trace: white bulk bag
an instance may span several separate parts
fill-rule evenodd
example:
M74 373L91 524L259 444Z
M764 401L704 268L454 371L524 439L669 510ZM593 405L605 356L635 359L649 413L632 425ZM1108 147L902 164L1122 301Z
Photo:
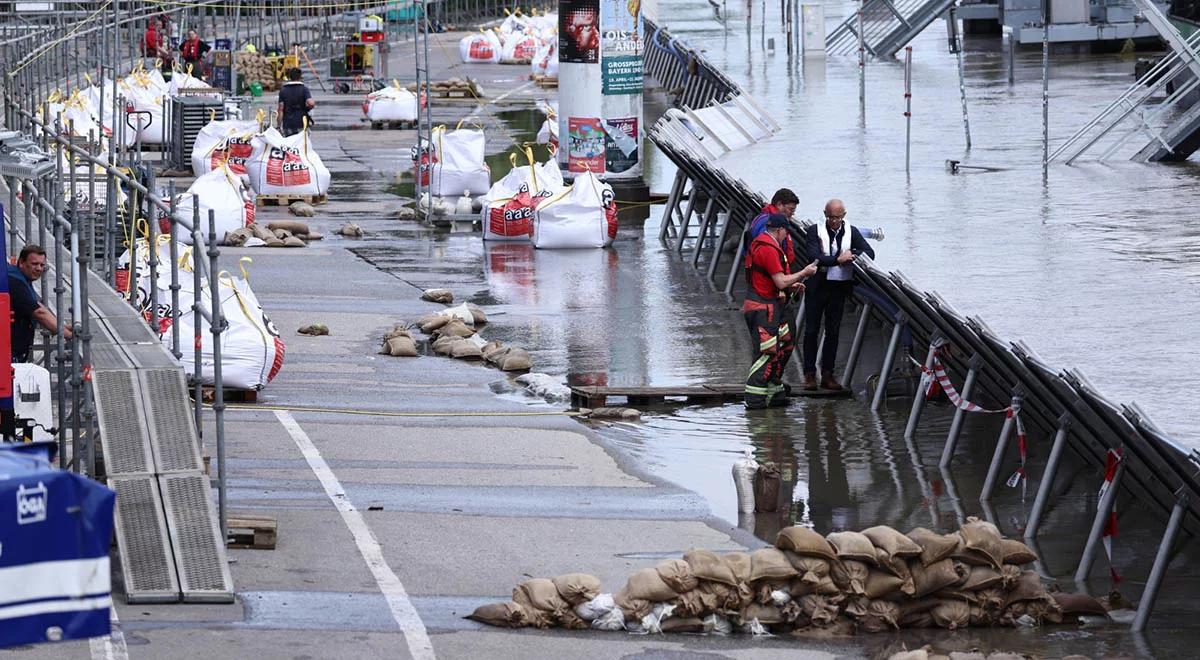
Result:
M535 75L546 75L551 60L557 61L558 56L557 51L557 43L553 41L543 41L534 55L531 61L531 73Z
M504 64L524 64L531 63L540 45L536 37L521 33L513 33L504 40L499 63Z
M224 271L220 273L218 291L222 314L227 322L227 330L221 335L222 353L222 377L224 386L249 390L261 390L277 375L283 364L285 353L285 346L276 328L257 300L248 282L248 273L245 266L250 259L242 258L242 278ZM201 380L205 384L213 384L212 336L207 321L201 316L199 320L202 346ZM185 312L179 318L181 335L185 337L193 336L195 316L188 307L184 306ZM194 350L183 350L182 363L190 377L195 373ZM212 303L206 280L201 282L206 290L204 298L206 309Z
M130 123L138 127L137 138L143 144L163 144L165 140L165 129L163 115L163 98L169 91L168 86L158 70L154 69L149 71L136 71L128 76L122 81L121 92L133 106L135 111L148 114L135 114L130 117Z
M168 86L168 92L172 97L178 96L181 89L200 89L207 88L210 86L202 80L187 73L182 71L174 71Z
M101 128L101 134L110 140L116 137L113 132L119 128L113 118L113 101L118 92L116 84L112 80L105 78L100 85L93 84L84 91L97 121ZM136 137L136 132L125 125L123 146L129 147L134 145ZM125 116L124 111L118 109L118 121L123 122Z
M315 150L309 143L307 130L286 138L273 128L269 128L258 136L265 144L261 151L256 150L245 166L251 187L258 195L324 195L328 189L330 181L330 173Z
M558 132L559 128L557 119L553 119L547 118L543 123L536 136L536 142L540 144L548 144L557 147L559 144L559 137Z
M615 201L611 186L600 181L591 171L576 175L573 185L538 205L534 214L533 244L538 248L596 248L609 246L615 238L617 222Z
M234 174L241 175L246 174L245 164L252 156L256 147L260 150L265 149L265 142L253 139L259 128L259 122L251 120L213 120L204 126L198 133L194 141L191 157L191 165L195 176L201 176L225 164Z
M522 32L529 22L529 18L513 13L509 13L499 26L498 30L503 35Z
M216 241L223 242L226 234L254 222L255 212L254 200L242 178L230 171L228 167L221 166L199 177L185 193L177 196L175 217L190 224L193 220L194 206L199 205L199 232L207 243L209 232L208 211L213 209L216 226ZM186 244L192 244L191 234L181 229L176 236Z
M471 195L484 195L490 190L490 171L484 160L485 150L485 138L482 130L464 129L449 131L442 125L433 130L434 162L429 183L431 195L442 197L450 196L457 197L463 195L464 191Z
M368 95L363 105L363 110L368 120L373 122L382 121L416 121L418 113L418 98L414 93L396 86L389 86Z
M564 187L562 177L553 153L545 163L536 163L530 149L525 150L527 165L516 166L517 155L510 156L513 167L510 172L493 185L484 200L481 216L484 232L483 240L512 240L527 241L531 238L534 211L540 203L561 191Z
M465 63L495 63L499 61L501 54L501 43L495 32L486 31L466 36L459 41L460 59Z

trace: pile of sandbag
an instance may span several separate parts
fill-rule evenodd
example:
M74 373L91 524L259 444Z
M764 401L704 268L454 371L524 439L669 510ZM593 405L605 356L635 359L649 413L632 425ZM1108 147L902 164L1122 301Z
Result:
M267 144L263 141L254 139L260 128L259 122L254 120L214 120L204 126L198 133L194 141L191 157L191 165L195 176L201 176L224 164L234 173L240 175L246 174L246 164L253 156L256 148L261 151Z
M562 191L564 187L562 175L552 150L550 157L543 163L536 162L530 149L526 148L524 152L526 164L518 166L516 154L511 155L512 169L492 186L483 200L482 209L483 239L489 240L530 241L533 233L534 214L538 205Z
M370 122L409 122L416 121L418 113L418 99L415 93L401 87L398 83L368 94L362 105L363 113Z
M573 184L541 202L534 209L532 240L535 247L548 249L561 248L603 248L611 245L617 234L617 207L612 187L598 178L594 173L587 171L576 176Z
M265 226L257 223L253 223L225 234L223 244L235 247L305 247L309 242L323 239L323 235L310 229L308 224L300 221L272 221Z
M269 58L255 50L244 50L237 52L236 65L238 76L248 86L254 82L259 82L264 89L269 89L273 87L276 81L274 68Z
M1098 600L1082 594L1050 594L1036 572L1021 568L1037 559L1021 541L1004 539L993 524L972 518L955 533L941 534L920 527L905 535L887 526L822 535L805 527L787 527L779 533L774 547L722 555L699 549L634 572L615 594L600 593L599 585L588 581L589 589L555 593L547 584L558 585L560 580L529 580L515 589L512 602L483 606L467 617L501 627L584 627L640 633L687 632L818 635L881 632L903 628L959 628L1001 626L1029 626L1076 621L1081 614L1106 614Z
M398 357L416 357L420 355L414 333L419 332L428 336L429 347L433 354L462 360L480 360L504 371L528 371L532 366L532 361L528 352L522 348L505 345L498 341L486 341L479 333L479 328L488 322L486 315L482 309L470 303L463 303L422 317L412 325L398 324L384 334L380 354ZM453 293L445 289L429 289L422 293L422 300L449 305L453 304Z
M556 13L526 15L519 11L509 14L499 26L490 30L483 30L463 37L459 44L460 59L465 63L529 64L534 75L557 76L557 63L558 18Z

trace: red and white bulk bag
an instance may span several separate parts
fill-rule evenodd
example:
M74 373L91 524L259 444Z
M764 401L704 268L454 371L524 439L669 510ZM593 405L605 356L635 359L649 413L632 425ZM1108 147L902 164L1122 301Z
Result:
M540 45L536 37L515 31L504 40L499 61L502 64L526 64L531 63Z
M208 211L213 210L216 227L216 241L223 242L226 234L253 223L255 215L255 199L243 179L222 165L208 173L198 177L185 193L177 196L175 217L191 224L194 217L194 206L199 205L199 233L207 243L209 232ZM180 228L176 237L185 244L191 244L192 238L189 232Z
M557 42L542 42L531 61L531 73L535 75L546 75L551 60L558 61Z
M212 120L197 133L191 155L191 165L195 176L201 176L225 164L233 174L246 175L246 162L251 158L256 147L261 150L265 148L265 141L253 140L259 129L259 122L251 120Z
M330 173L315 150L309 143L307 130L285 138L275 128L269 128L258 136L265 143L261 151L256 150L246 164L246 170L252 190L258 195L296 195L317 196L326 194L330 183Z
M249 284L245 263L250 260L243 257L242 278L223 271L218 278L218 293L222 313L227 323L227 330L221 334L222 354L222 378L224 386L248 390L261 390L278 374L284 362L285 346L275 326L259 303ZM201 315L199 319L202 348L201 380L205 384L213 384L212 336L207 322ZM194 336L195 315L185 306L186 312L180 316L180 330L183 337ZM181 361L189 377L195 374L194 350L184 350ZM206 291L203 300L206 308L211 305L211 295Z
M429 181L430 195L441 197L458 197L466 193L470 195L484 195L490 190L490 171L485 162L485 137L482 130L464 129L449 131L443 125L433 129L432 138L434 148L432 169Z
M459 47L461 60L465 63L496 63L500 61L501 53L501 43L499 38L493 31L486 31L469 35L460 40Z
M390 86L368 94L363 104L363 111L369 121L373 122L384 121L416 121L418 111L418 98L414 93L396 86Z
M611 186L599 180L591 171L577 175L573 185L537 205L534 214L533 243L535 247L547 249L562 248L598 248L610 246L616 236L617 224L617 210Z

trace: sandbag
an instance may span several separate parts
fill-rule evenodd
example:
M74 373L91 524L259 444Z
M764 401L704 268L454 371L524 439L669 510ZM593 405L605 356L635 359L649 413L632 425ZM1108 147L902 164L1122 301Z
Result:
M947 587L959 584L965 575L956 570L955 563L947 558L927 566L922 565L920 561L912 561L909 565L912 575L914 590L912 597L918 599Z
M479 346L475 342L464 340L454 343L450 348L449 354L451 358L460 359L479 359L483 357Z
M682 559L670 559L659 563L655 568L661 579L672 589L677 593L682 593L695 589L698 584L698 580L692 572L689 564Z
M425 301L449 304L453 302L453 293L447 289L438 288L424 290L420 298Z
M623 614L625 620L630 621L639 621L653 610L654 603L648 600L630 597L627 585L617 592L614 596L614 602L616 606Z
M385 347L388 355L396 357L415 357L419 356L414 340L410 337L406 336L396 336L386 340Z
M737 582L733 572L725 561L713 552L703 549L693 549L683 554L683 559L688 565L693 575L698 579L717 582L728 585L734 586Z
M465 63L499 63L501 54L501 42L495 33L491 31L482 31L478 33L469 35L461 39L459 43L460 60Z
M856 560L845 560L832 564L830 574L834 582L842 590L850 595L860 596L865 594L865 585L870 569L868 565Z
M588 621L592 621L601 617L609 613L615 606L612 594L598 594L590 600L576 604L573 608L574 613L583 620ZM567 576L560 576L560 578L555 578L556 581ZM572 575L585 575L583 574L569 574ZM559 595L563 595L561 589Z
M513 347L506 347L504 354L497 359L493 364L503 371L521 371L530 369L532 366L532 361L530 355L524 349Z
M756 620L761 624L766 625L770 625L783 623L785 619L783 612L779 607L772 605L765 605L757 603L751 603L743 607L739 613L738 618L742 624L747 624Z
M222 165L195 180L186 192L176 196L175 218L191 224L195 212L194 207L198 206L200 220L198 230L204 241L209 243L209 210L213 212L216 230L214 238L220 242L228 233L255 223L255 203L252 193L245 185L242 178ZM192 245L192 234L181 229L177 233L178 240L187 245Z
M1037 561L1037 556L1028 546L1019 540L1011 539L1002 539L1001 546L1002 563L1016 565L1025 565Z
M533 243L535 247L544 249L565 248L599 248L611 245L617 234L617 207L611 186L599 180L591 171L578 174L571 186L537 205L534 214Z
M889 557L907 557L921 555L922 547L898 531L888 526L875 526L862 531L862 534L868 538L874 546L885 551Z
M797 571L782 551L776 548L762 548L750 553L751 566L750 575L747 581L752 582L765 579L788 579L797 575Z
M865 632L882 632L898 628L898 619L900 615L900 608L896 603L880 600L872 600L867 605L866 612L858 618L859 624Z
M289 137L284 137L273 128L269 128L259 136L264 143L262 150L255 149L245 165L252 189L258 194L276 195L319 196L327 193L330 182L330 172L324 165L319 155L309 142L307 129Z
M913 541L921 548L920 561L925 567L950 556L958 547L960 540L957 534L943 535L922 527L910 531L906 536Z
M806 581L801 578L794 578L789 585L789 594L794 598L799 598L806 595L815 594L833 596L841 594L841 590L833 580L830 574L819 578L816 582Z
M801 581L810 584L817 584L830 573L830 560L818 557L797 555L790 551L784 551L789 561L796 570Z
M1102 616L1108 617L1108 611L1099 600L1085 593L1069 593L1057 592L1050 595L1060 608L1063 614L1075 616L1081 615Z
M984 566L973 566L968 569L969 573L966 581L962 586L963 589L970 591L976 591L996 587L1001 585L1001 573L990 567Z
M363 104L362 109L368 120L373 122L394 121L416 121L418 114L418 98L414 93L402 88L397 84L369 93Z
M741 608L745 603L749 602L749 590L718 582L706 581L701 581L696 590L702 594L702 598L706 597L704 602L713 602L717 603L716 607L722 610L736 610Z
M571 573L558 576L551 580L560 596L570 605L575 606L588 602L599 596L601 585L600 580L594 576L581 573Z
M831 625L837 621L839 611L837 606L829 601L826 596L813 594L802 597L798 602L799 607L805 620L811 625L821 627Z
M429 193L435 197L458 197L466 193L470 195L484 195L490 190L490 171L485 162L485 137L482 130L469 129L447 130L444 125L433 128L432 140L433 145L432 154L433 161L428 181Z
M741 552L732 552L726 554L722 557L725 562L730 568L738 584L751 581L752 565L752 561L749 553Z
M967 603L959 601L942 601L930 611L930 615L937 626L951 630L969 627L970 623L970 610Z
M1045 600L1050 599L1037 573L1033 571L1024 571L1014 586L1008 591L1006 599L1006 607L1016 602L1031 600Z
M836 554L834 548L825 538L815 531L809 528L801 526L791 526L781 529L776 538L775 544L779 549L792 552L797 555L822 558L830 560L836 559Z
M630 598L655 602L662 602L671 600L676 597L676 593L659 575L658 571L653 568L644 568L631 574L624 590Z
M1003 556L1002 537L995 525L975 518L969 518L967 523L961 526L959 533L963 540L962 549L972 554L986 558L994 567L999 568L1003 562Z
M514 602L506 602L504 603L493 603L481 606L465 618L493 626L507 628L521 628L529 625L529 620L524 607Z
M905 581L897 576L877 570L870 570L865 582L864 595L870 599L879 599L898 591L905 587ZM915 592L915 586L909 583L908 587Z
M554 584L550 579L540 578L534 578L521 583L513 591L512 597L514 602L547 613L555 614L569 609L568 603L562 598Z
M234 173L240 175L246 174L245 164L254 154L255 149L265 149L266 142L253 139L259 128L258 121L230 120L214 120L207 123L196 135L190 157L191 166L195 176L200 176L224 164Z
M849 531L830 533L826 538L834 548L838 559L860 561L873 565L877 562L874 546L868 538L859 532Z
M273 220L266 225L270 231L283 230L289 232L294 235L305 234L309 234L309 225L301 221L279 220Z

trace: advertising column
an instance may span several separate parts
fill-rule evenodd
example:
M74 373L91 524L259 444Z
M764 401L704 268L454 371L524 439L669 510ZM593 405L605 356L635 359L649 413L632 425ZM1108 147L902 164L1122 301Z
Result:
M643 127L642 97L643 81L642 25L640 0L600 0L601 55L601 68L603 103L603 125L605 141L605 159L607 180L641 178L641 147Z
M559 108L560 162L565 172L572 176L589 170L601 176L606 172L600 54L601 44L599 0L559 0Z

